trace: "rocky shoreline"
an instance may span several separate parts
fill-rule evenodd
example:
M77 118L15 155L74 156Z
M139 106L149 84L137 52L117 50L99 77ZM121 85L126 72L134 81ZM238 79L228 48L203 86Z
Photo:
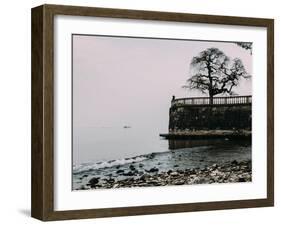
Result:
M173 185L183 185L202 184L223 183L252 182L252 165L250 160L239 162L235 160L230 162L218 165L216 164L204 168L200 168L180 170L169 170L165 172L159 172L159 168L155 167L148 170L140 171L136 170L134 166L130 166L130 171L127 172L121 171L118 173L127 178L119 180L112 177L106 178L94 177L90 178L87 184L82 186L76 190L99 189L117 188L140 187L162 186Z

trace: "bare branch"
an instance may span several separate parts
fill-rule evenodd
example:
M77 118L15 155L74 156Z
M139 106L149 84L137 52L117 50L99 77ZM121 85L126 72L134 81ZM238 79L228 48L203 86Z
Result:
M253 43L249 42L236 42L237 45L247 50L249 50L251 55L252 55L252 49Z

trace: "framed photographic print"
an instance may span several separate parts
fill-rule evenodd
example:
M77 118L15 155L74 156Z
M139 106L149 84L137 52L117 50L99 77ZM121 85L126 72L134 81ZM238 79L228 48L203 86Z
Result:
M161 12L51 5L43 5L32 9L32 216L45 221L50 220L74 219L211 210L273 206L274 202L274 65L274 21L270 19L202 15Z

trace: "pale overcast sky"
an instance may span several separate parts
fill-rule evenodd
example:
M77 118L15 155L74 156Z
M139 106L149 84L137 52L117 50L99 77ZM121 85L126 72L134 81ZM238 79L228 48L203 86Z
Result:
M128 124L141 127L154 126L161 128L167 128L168 122L168 114L172 95L179 97L203 96L200 92L186 90L182 88L189 76L189 65L193 56L197 55L202 51L211 47L215 47L221 50L232 59L236 57L240 58L244 64L248 72L252 75L252 57L249 52L233 43L219 42L212 42L177 40L148 39L140 38L127 38L73 35L73 122L74 128L86 126L101 127L110 127L121 126ZM243 81L234 91L240 95L251 95L251 80Z

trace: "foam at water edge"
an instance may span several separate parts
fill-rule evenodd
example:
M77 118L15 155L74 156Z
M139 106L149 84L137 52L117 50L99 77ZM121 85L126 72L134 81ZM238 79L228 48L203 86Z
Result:
M73 174L76 174L86 172L91 170L104 168L109 167L111 167L119 165L123 165L128 164L134 162L140 162L147 159L149 157L145 156L139 156L137 157L130 158L126 158L120 159L107 161L94 163L85 163L78 165L74 165L73 168Z

